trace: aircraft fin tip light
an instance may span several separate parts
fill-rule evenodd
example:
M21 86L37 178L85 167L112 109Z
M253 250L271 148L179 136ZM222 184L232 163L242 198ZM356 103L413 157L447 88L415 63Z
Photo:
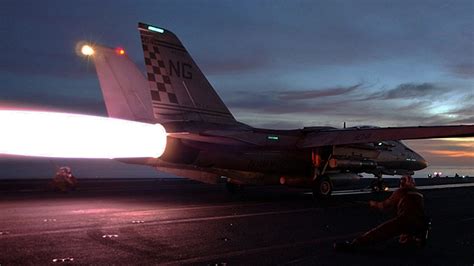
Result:
M160 33L164 33L164 30L160 28L153 26L150 25L146 28L151 31Z
M81 47L81 53L86 56L91 56L93 55L95 51L94 51L93 47L87 44L86 44Z

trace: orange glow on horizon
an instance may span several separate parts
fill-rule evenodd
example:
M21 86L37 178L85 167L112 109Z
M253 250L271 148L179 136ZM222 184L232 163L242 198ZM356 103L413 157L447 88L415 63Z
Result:
M455 142L471 142L471 145L474 145L474 137L467 137L463 138L448 138L438 139L442 141Z
M459 158L459 157L474 158L474 151L459 151L441 150L428 150L426 151L432 154L445 156Z
M405 141L411 147L427 159L430 164L443 165L463 165L472 167L474 164L474 137L467 137L465 138L449 138L437 139L415 140L409 140Z

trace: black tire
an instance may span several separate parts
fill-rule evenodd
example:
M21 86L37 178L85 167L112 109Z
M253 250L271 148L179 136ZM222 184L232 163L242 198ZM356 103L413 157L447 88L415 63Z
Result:
M326 176L318 176L313 185L313 198L316 199L327 199L331 196L333 189L333 185L330 179Z

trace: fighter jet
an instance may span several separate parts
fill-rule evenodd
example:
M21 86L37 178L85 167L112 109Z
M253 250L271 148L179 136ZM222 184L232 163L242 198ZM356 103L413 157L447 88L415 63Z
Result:
M94 44L83 45L82 52L94 62L109 117L162 124L168 133L166 150L160 158L120 159L127 163L149 165L161 171L207 183L218 183L225 178L228 190L233 191L243 185L278 185L306 187L312 188L315 198L328 198L333 190L333 182L337 180L358 178L359 173L368 173L380 178L384 175L396 175L411 174L428 166L425 159L400 141L406 139L417 139L474 136L474 125L414 127L394 127L382 128L365 126L345 128L323 127L309 127L291 130L277 130L256 128L237 121L206 78L176 35L167 29L139 22L138 27L141 39L146 69L146 75L141 71L122 49L116 49Z

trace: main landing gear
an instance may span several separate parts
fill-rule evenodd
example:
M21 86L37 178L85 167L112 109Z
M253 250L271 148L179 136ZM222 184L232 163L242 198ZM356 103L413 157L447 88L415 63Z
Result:
M333 190L333 186L331 181L328 176L322 175L321 176L317 176L313 182L312 189L313 194L313 198L318 200L325 199L329 198L331 195Z

